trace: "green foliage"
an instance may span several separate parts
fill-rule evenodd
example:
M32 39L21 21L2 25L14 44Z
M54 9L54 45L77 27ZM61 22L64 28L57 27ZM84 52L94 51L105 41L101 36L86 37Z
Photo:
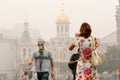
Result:
M106 71L111 72L117 69L118 69L118 64L120 57L120 48L119 50L118 46L109 46L106 53L105 52L105 56L106 56L104 61L103 64L98 67L98 72L102 73L102 72Z

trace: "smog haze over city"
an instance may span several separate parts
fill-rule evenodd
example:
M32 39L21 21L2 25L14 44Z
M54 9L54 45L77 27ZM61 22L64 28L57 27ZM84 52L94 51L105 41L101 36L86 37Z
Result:
M32 58L30 63L30 59L31 55L34 55L34 59L35 63L38 62L40 70L42 70L41 68L47 65L43 63L43 59L47 59L51 60L52 59L54 60L55 66L55 71L56 75L55 76L56 80L72 80L72 71L69 69L68 64L71 57L74 53L79 53L79 52L77 52L78 47L77 47L70 51L69 48L72 42L75 42L76 38L74 38L75 34L79 32L80 25L84 22L86 22L90 24L92 29L92 35L96 37L95 43L100 46L97 49L101 54L103 62L99 68L98 66L98 77L102 80L117 80L118 76L120 73L120 71L118 75L118 62L120 58L120 33L120 0L0 0L0 56L0 80L19 80L24 77L27 80L37 80L37 69L36 65L32 64ZM81 49L85 49L82 47L83 43L80 43L79 50L80 48L80 53L81 60L77 60L75 61L80 61L85 62L83 59L87 60L88 56L87 57L83 55ZM46 53L44 52L49 53L49 51L45 51L41 52L41 50L38 51L44 43L43 39L44 40L45 40L45 46L46 50L50 50L51 55L45 54L45 58L43 54L41 56L41 53ZM89 46L91 50L90 51L86 51L84 52L89 52L91 53L93 49L90 47L91 43L89 39L87 40L83 40L85 41L89 41L90 45ZM91 55L89 55L89 60L90 59ZM83 42L82 38L80 42ZM82 55L84 57L81 57L81 53ZM38 41L39 40L43 40L38 42ZM82 67L83 69L87 68ZM35 53L37 53L36 55L35 57ZM44 60L44 62L46 61L48 60ZM97 42L98 39L98 44ZM43 50L43 45L42 48ZM38 59L40 60L35 60ZM47 66L49 65L48 63Z
M45 40L49 40L51 38L56 36L56 23L55 25L58 16L61 14L63 8L64 10L65 15L69 17L70 25L70 36L73 37L75 32L79 32L79 28L83 21L84 22L88 22L92 27L93 31L93 35L98 36L96 37L102 38L106 36L114 31L116 31L116 22L115 17L116 11L116 7L118 4L118 0L0 0L0 28L10 29L13 28L13 25L21 23L25 23L24 22L27 14L27 18L30 26L28 27L34 29L35 29L39 31L41 35Z

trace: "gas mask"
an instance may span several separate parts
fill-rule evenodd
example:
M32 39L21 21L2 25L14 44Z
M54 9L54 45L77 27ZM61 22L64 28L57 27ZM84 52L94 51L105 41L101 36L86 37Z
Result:
M40 53L43 52L44 48L45 41L43 39L39 39L38 42L39 51Z

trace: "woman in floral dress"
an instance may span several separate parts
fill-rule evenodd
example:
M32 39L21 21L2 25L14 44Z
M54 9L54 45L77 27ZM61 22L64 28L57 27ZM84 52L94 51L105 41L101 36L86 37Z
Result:
M95 66L92 66L91 61L91 53L93 49L93 45L96 45L94 46L98 47L98 43L96 39L96 38L92 38L91 35L92 30L91 29L90 25L88 23L84 22L81 26L80 28L80 32L78 35L78 33L76 34L77 40L77 42L73 44L69 47L69 50L71 50L75 47L76 47L80 48L81 54L81 56L80 56L78 61L77 64L76 76L76 80L98 80L97 71ZM94 39L94 43L93 40Z

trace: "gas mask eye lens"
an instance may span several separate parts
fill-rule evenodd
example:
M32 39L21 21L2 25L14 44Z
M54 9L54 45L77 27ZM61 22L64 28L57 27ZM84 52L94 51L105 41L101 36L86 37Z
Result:
M38 46L43 46L45 44L38 44Z
M37 45L40 46L40 44Z

